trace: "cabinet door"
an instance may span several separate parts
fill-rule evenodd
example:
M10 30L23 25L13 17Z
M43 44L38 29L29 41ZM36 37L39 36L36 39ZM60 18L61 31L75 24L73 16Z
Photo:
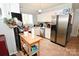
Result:
M38 22L51 22L52 18L50 14L46 13L42 13L44 14L37 15L37 18Z
M51 29L49 28L45 28L45 38L51 39L50 38Z
M45 18L44 14L39 14L41 15L37 15L37 21L40 22L44 22L44 16Z
M50 14L45 14L44 19L45 22L51 22L52 18Z
M35 27L34 29L35 35L40 35L40 28L39 27Z

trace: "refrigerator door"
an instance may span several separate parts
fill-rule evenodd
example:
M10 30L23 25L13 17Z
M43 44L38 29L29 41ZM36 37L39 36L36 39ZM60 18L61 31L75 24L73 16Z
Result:
M52 25L51 28L51 41L55 42L56 40L56 25Z
M66 42L66 38L67 30L68 25L69 15L60 15L58 16L57 25L57 36L56 43L60 44L61 45L65 46Z
M53 16L52 15L52 19L51 28L51 39L50 40L54 42L56 42L56 32L57 30L56 25L57 19L57 15Z

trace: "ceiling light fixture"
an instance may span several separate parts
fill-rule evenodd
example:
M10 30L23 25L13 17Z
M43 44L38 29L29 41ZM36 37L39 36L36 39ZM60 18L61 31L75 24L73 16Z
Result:
M39 14L43 12L42 11L40 8L38 11Z
M39 14L43 13L42 12L41 2L39 5L39 9L37 10Z
M40 13L43 11L40 9L37 11Z

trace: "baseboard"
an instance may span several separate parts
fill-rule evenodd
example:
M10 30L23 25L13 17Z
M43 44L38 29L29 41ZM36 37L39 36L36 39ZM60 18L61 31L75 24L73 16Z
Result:
M75 35L71 34L70 37L77 37L77 35L73 34Z
M11 53L8 55L16 54L18 52L16 51Z
M70 38L77 38L79 36L70 36Z

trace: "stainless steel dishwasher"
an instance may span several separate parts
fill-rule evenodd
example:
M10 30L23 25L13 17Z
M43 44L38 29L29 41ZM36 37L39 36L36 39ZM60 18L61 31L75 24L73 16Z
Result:
M42 27L40 29L40 35L41 37L45 37L45 29L46 28Z

